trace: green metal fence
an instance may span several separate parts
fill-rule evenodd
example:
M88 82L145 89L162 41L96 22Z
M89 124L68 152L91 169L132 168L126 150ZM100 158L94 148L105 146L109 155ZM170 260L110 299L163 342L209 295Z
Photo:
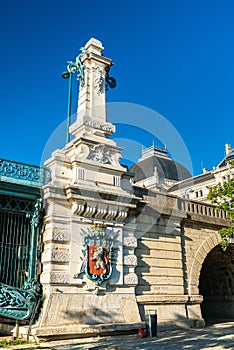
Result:
M41 216L42 202L40 198L34 200L30 200L23 198L4 195L0 195L0 289L0 315L20 320L26 320L30 318L38 302L39 298L40 285L37 279L38 271L36 270L38 254L38 246L40 238L41 224Z
M16 162L0 158L0 315L17 320L32 320L34 314L41 297L41 288L38 278L39 271L37 267L40 260L40 242L43 212L42 210L41 187L50 180L50 174L48 169L28 164Z
M2 283L7 284L11 286L19 288L23 286L27 279L29 271L29 257L31 237L31 230L30 221L26 213L20 212L12 212L4 210L0 210L0 230L1 234L0 241L0 258L1 262L0 269L0 278Z

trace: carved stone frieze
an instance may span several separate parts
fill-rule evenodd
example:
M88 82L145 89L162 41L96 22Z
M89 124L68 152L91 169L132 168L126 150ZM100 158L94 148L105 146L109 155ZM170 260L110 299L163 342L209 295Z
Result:
M94 88L98 96L105 92L105 83L106 72L104 68L99 66L94 66L93 68L95 73L94 84Z
M52 272L50 275L50 282L53 283L64 284L68 284L70 280L70 276L67 274L62 273L58 273Z
M95 145L91 150L90 148L90 153L88 157L88 159L90 159L98 162L104 164L111 164L115 166L120 166L119 162L121 158L121 154L115 149L113 149L106 145L102 144L97 144L99 145Z
M112 205L112 206L108 205L104 205L96 202L92 203L91 203L75 201L72 203L71 210L72 214L89 218L94 218L111 220L115 220L119 222L121 222L125 220L128 214L127 209L121 209L120 207Z
M72 214L81 215L83 214L85 207L86 206L82 203L76 202L72 204L72 210L71 208Z
M54 228L52 232L52 240L55 241L60 241L69 242L71 239L71 233L66 231L62 231L56 228Z
M127 211L121 210L117 213L119 214L116 216L116 221L123 221L127 216Z
M136 248L137 246L137 239L133 236L127 236L129 237L125 237L123 241L123 245L129 248Z
M109 207L108 212L105 218L109 220L114 220L116 217L118 212L117 209L110 209Z
M125 256L124 257L124 265L129 266L137 266L137 257L134 255L127 255Z
M47 250L42 253L42 259L41 259L43 263L48 263L55 262L59 263L60 262L64 263L68 263L70 259L70 256L68 251L61 251L57 250L53 251Z
M61 262L65 263L69 262L70 258L69 252L63 251L52 251L51 256L51 261L56 262Z
M95 216L97 218L104 218L106 215L108 211L108 207L106 206L98 206L96 211Z
M96 208L96 206L94 205L86 205L85 210L83 214L85 217L91 217L95 214Z
M80 160L86 159L88 157L90 150L88 146L89 145L84 144L80 144L80 146L79 144L75 150L72 150L73 154L75 154L78 158Z
M138 283L138 278L136 274L135 273L131 273L124 276L124 284L131 285L137 285Z
M88 117L84 117L83 124L91 128L99 129L105 132L106 132L107 135L110 135L114 133L115 131L115 126L110 123L107 122L103 124L99 122L96 120L92 119Z

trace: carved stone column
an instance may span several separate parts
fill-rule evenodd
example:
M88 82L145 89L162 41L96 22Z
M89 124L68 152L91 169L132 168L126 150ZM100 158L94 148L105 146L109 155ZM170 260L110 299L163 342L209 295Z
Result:
M70 129L73 134L79 137L82 129L81 126L85 125L91 127L94 133L103 136L112 134L114 131L114 126L107 122L106 99L106 88L109 81L109 71L112 64L112 60L102 55L102 52L104 48L99 40L92 38L85 45L86 52L82 56L81 60L85 70L85 82L84 86L80 85L77 115L77 119Z
M109 70L113 62L101 54L103 47L100 41L91 38L85 46L86 52L79 57L83 65L84 79L84 86L80 85L77 119L71 127L71 131L75 137L65 148L55 151L46 163L52 173L52 182L44 187L44 197L46 205L46 215L44 240L44 251L42 257L43 270L41 276L45 298L43 307L38 325L34 330L35 334L50 335L56 333L65 334L78 333L90 332L90 324L93 332L101 332L97 327L107 324L110 330L118 326L123 329L137 328L141 321L135 295L135 287L138 281L135 272L137 261L134 251L136 246L135 229L131 224L126 225L130 210L134 210L139 200L134 194L130 182L130 175L126 175L127 169L120 164L121 154L122 149L117 146L115 142L107 137L114 131L114 126L107 122L106 109L106 87L108 83L114 85L114 78L109 78ZM122 179L123 175L129 182L129 186L123 186Z

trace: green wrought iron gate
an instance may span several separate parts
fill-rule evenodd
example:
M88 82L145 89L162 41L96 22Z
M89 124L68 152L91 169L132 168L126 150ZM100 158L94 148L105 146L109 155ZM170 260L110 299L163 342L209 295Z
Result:
M36 265L37 265L41 210L42 204L40 199L33 201L6 196L0 197L0 258L1 262L0 267L0 315L20 320L25 320L30 318L39 298L40 286L37 280L37 272Z
M38 281L38 276L39 272L37 266L39 260L40 244L40 236L42 225L42 200L40 196L40 192L41 186L49 181L49 174L47 169L3 159L0 159L0 316L6 317L18 320L29 320L33 314L40 298L41 287Z
M0 210L0 230L1 234L0 249L0 257L1 261L0 270L1 282L8 285L19 288L23 286L26 281L28 276L29 264L29 255L31 236L30 232L31 230L29 219L27 218L26 213L20 212L13 212L5 210Z

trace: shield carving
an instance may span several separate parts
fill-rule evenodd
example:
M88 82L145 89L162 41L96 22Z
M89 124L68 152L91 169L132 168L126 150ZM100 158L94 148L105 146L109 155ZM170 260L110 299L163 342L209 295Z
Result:
M87 258L86 275L92 280L96 282L96 284L101 284L102 282L110 277L112 270L112 268L110 258L110 253L111 253L108 247L98 246L87 246Z
M113 259L116 248L114 248L114 244L117 240L118 232L114 232L105 228L104 225L96 224L91 226L91 230L83 231L83 243L84 249L82 250L83 254L82 263L80 270L80 272L73 276L78 279L84 272L90 280L95 281L95 284L99 285L106 280L110 278L112 273L112 269Z

